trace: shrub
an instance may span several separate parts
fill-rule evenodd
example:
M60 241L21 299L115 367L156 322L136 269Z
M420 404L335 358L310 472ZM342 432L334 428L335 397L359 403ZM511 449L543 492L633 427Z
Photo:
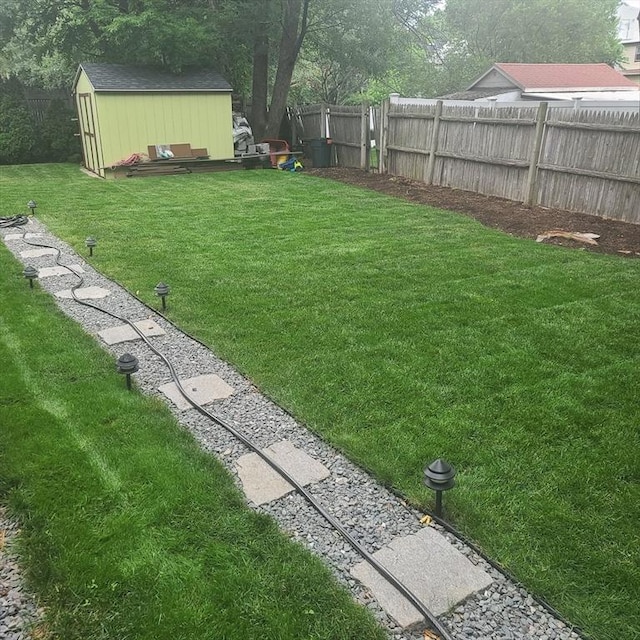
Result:
M50 103L40 127L40 137L37 152L38 160L42 162L80 162L81 156L81 145L79 137L75 135L78 131L77 122L72 121L75 115L74 111L61 100L55 99Z
M0 97L0 164L18 164L30 162L33 158L32 152L36 144L36 127L28 110L21 101L13 94L4 92Z

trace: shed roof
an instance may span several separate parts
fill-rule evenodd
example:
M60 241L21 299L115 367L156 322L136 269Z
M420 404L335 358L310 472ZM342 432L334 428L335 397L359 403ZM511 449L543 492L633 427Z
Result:
M232 92L232 87L220 74L212 70L195 70L177 74L152 68L110 63L80 63L74 84L76 85L81 71L85 72L95 90L99 92Z
M633 82L617 71L603 63L593 64L537 64L515 63L495 63L492 68L472 84L469 90L482 85L482 79L490 73L496 71L516 87L526 92L533 91L601 90L605 89L610 90L637 89L637 84Z

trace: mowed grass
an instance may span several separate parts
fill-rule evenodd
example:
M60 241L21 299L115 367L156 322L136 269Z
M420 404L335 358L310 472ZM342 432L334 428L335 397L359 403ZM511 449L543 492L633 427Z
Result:
M20 265L0 246L1 295L0 316L0 502L7 503L23 523L20 549L30 582L47 610L37 637L65 640L137 640L354 639L386 637L365 609L357 606L320 560L281 534L272 520L249 510L227 472L214 459L200 451L194 440L178 426L163 404L126 390L111 358L73 322L63 317L48 294L25 286Z
M99 239L93 264L155 306L154 285L162 279L172 285L168 315L206 342L309 426L417 505L432 506L432 495L422 485L422 467L436 457L445 457L459 470L457 488L446 496L447 517L531 588L596 639L632 640L640 627L640 538L640 453L638 393L640 378L640 261L547 246L507 236L454 213L418 206L307 175L258 171L105 182L85 177L72 166L34 166L3 169L1 179L4 216L24 209L29 198L39 201L38 216L82 253L88 234Z

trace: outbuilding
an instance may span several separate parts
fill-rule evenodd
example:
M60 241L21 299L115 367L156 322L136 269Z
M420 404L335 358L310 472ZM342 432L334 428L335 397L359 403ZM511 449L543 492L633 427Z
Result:
M178 74L173 74L155 69L116 64L98 63L83 63L79 66L72 89L78 115L85 169L105 178L109 168L135 154L148 154L152 157L166 149L179 149L179 155L191 154L195 157L207 157L212 160L228 159L234 156L231 85L214 70L201 70Z

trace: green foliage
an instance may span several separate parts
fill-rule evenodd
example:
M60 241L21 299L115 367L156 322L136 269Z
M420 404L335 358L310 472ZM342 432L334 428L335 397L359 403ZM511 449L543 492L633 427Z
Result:
M46 87L68 87L80 62L97 60L101 61L160 66L175 71L192 66L212 66L232 80L246 76L246 67L241 58L247 52L240 42L236 47L224 36L230 32L229 23L233 2L212 3L205 0L190 2L174 2L170 0L107 0L95 1L71 0L61 5L55 0L3 0L0 4L0 23L4 22L4 40L0 48L0 67L28 84Z
M330 104L342 104L354 99L359 100L370 84L397 66L398 54L404 47L402 40L405 35L398 20L394 17L395 2L388 0L375 0L364 3L334 0L313 4L312 21L302 50L300 62L294 76L293 95L299 103L324 101Z
M381 98L394 91L406 95L437 96L464 89L495 62L615 62L623 54L616 32L616 0L449 0L445 3L427 0L291 0L287 2L238 0L70 0L62 4L55 0L0 0L0 75L18 77L26 84L48 87L68 87L81 61L98 61L154 65L175 71L188 67L212 66L222 73L242 97L254 91L255 125L258 129L280 122L277 112L290 89L291 101L339 103ZM289 77L301 38L302 48L293 77ZM284 29L289 14L299 21ZM273 113L267 108L269 94ZM299 9L308 6L308 14Z
M528 0L486 0L480 4L472 0L448 0L444 12L453 42L462 47L469 56L483 58L487 67L496 62L562 63L616 62L622 53L617 37L617 0Z
M4 84L0 96L0 164L19 164L32 161L32 152L36 144L36 127L32 117L21 98L12 87Z
M81 148L80 139L77 135L79 126L74 122L75 112L60 100L56 99L51 101L44 118L39 127L38 147L36 151L37 160L43 162L79 162L81 158Z

